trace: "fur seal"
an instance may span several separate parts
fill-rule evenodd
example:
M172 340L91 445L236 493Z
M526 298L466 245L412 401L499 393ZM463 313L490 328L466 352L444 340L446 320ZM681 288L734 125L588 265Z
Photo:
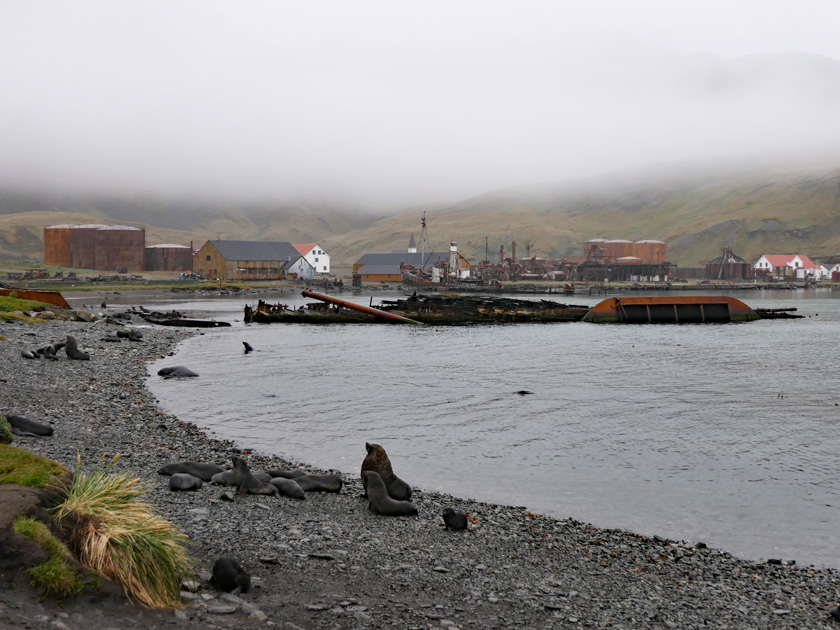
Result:
M213 564L211 581L215 587L222 591L229 592L239 589L239 592L244 593L250 589L250 576L236 559L229 557L221 557Z
M34 359L36 358L36 354L29 350L25 349L21 350L21 357L27 359Z
M235 456L232 458L233 464L233 478L238 494L248 494L271 495L275 496L279 494L278 488L266 482L258 480L251 472L248 465L244 459Z
M170 490L196 490L201 488L203 484L202 479L187 473L174 473L169 479L169 486Z
M49 436L53 435L53 427L47 424L40 423L20 416L12 415L5 415L6 419L11 427L12 433L19 436L37 437Z
M366 443L367 454L362 464L361 470L361 474L364 490L364 496L367 496L367 487L364 473L368 471L376 472L385 484L390 497L396 500L403 501L408 501L411 497L411 489L409 485L394 474L392 468L390 461L383 447L377 444Z
M288 479L294 479L308 474L304 471L299 469L288 471L277 469L271 469L267 471L272 478L276 478L280 477Z
M214 474L211 479L211 483L219 485L231 486L235 485L234 478L234 474L232 470L228 470ZM272 480L272 476L265 472L252 472L253 476L260 481L269 482Z
M442 513L442 516L445 524L445 528L456 530L465 530L468 526L468 520L466 514L451 507L445 507Z
M90 360L90 355L87 353L79 349L75 337L67 334L66 340L66 344L64 347L67 357L73 360Z
M182 377L198 377L199 375L191 370L183 366L175 366L169 367L162 368L158 371L158 375L164 376L165 378Z
M369 502L369 510L375 513L390 516L416 516L419 512L414 505L407 501L395 500L389 496L387 489L382 479L379 474L373 471L365 471L363 474L363 481L367 490L367 495Z
M247 342L243 341L244 349L245 354L252 352L253 350L252 346Z
M279 494L292 498L299 499L305 499L306 495L305 492L295 480L282 477L271 478L269 483L278 489Z
M180 462L167 464L161 467L158 471L159 474L172 475L178 473L186 473L194 476L206 482L210 482L213 475L224 471L220 466L213 464L207 464L189 461L187 462Z
M343 484L341 477L335 474L306 474L295 478L294 481L302 488L304 492L328 492L339 493Z

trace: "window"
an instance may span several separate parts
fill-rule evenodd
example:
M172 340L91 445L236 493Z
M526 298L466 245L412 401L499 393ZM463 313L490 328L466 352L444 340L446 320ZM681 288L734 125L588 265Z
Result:
M211 256L209 255L206 256L206 261L211 261Z
M316 263L319 262L319 259L316 257L314 260Z

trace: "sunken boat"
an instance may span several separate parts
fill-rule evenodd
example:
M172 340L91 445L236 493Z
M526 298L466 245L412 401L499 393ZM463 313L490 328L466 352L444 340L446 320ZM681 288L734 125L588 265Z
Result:
M673 297L616 297L605 299L593 307L584 317L584 321L596 323L719 323L742 322L764 319L801 318L802 316L794 314L795 308L763 309L754 309L738 299L728 296L677 296Z
M362 305L305 289L301 295L320 301L296 309L280 304L273 305L260 301L256 308L245 306L245 321L259 323L401 323L437 325L463 325L509 323L542 323L580 321L589 310L589 306L571 305L545 300L533 300L480 296L468 296L453 294L415 294L404 299L394 300L383 300L377 307Z

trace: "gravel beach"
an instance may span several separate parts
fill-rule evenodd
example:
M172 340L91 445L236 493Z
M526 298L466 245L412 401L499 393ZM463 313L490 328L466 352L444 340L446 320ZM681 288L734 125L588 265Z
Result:
M17 437L14 444L73 468L78 454L86 467L121 453L115 469L141 478L150 488L148 500L187 537L200 574L195 592L184 592L185 608L174 612L153 612L130 605L117 594L87 594L63 601L39 598L20 574L0 574L0 628L48 628L98 630L106 628L242 628L275 627L285 629L464 628L840 628L830 613L840 602L840 576L836 569L744 561L720 550L615 530L599 529L571 519L559 520L528 512L528 508L486 504L423 490L423 479L410 479L418 517L389 517L370 513L358 474L344 474L341 493L308 492L305 499L237 494L232 502L221 498L230 488L207 483L196 491L173 492L158 468L174 461L198 461L230 468L232 455L243 457L254 471L302 468L312 472L329 472L243 449L254 447L215 440L185 419L162 412L145 386L148 362L165 356L188 335L213 333L161 327L142 327L142 341L108 341L120 327L103 321L52 321L35 324L0 322L0 359L0 411L53 425L52 437ZM216 591L207 581L213 562L222 555L236 557L252 576L252 589L237 596ZM70 333L91 356L90 361L70 361L62 351L57 361L23 359L20 352L64 339ZM442 513L447 506L469 514L467 531L445 530ZM365 456L364 444L359 444L359 467Z

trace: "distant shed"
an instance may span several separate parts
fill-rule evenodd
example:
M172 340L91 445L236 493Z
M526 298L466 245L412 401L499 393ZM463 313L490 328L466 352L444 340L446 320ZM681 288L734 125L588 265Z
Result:
M145 271L169 271L182 272L192 270L193 262L193 251L192 247L175 244L162 244L158 245L145 247Z

